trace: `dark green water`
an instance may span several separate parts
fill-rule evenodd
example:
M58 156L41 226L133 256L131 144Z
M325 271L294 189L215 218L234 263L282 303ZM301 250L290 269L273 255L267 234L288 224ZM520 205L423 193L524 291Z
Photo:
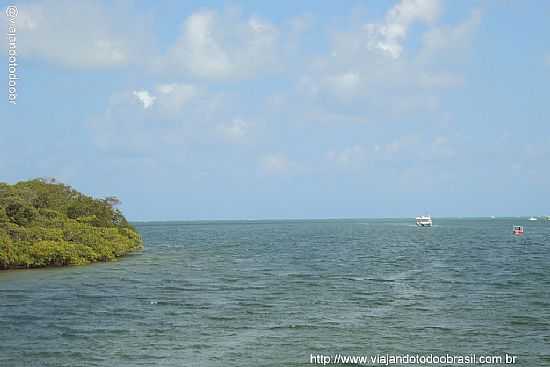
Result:
M189 223L152 223L137 225L145 240L146 251L124 258L120 262L69 268L0 272L0 366L309 366L311 354L392 354L396 353L517 354L520 366L550 366L550 222L515 220L436 219L434 228L416 228L412 220L357 220ZM513 224L525 225L526 234L518 238L511 234Z

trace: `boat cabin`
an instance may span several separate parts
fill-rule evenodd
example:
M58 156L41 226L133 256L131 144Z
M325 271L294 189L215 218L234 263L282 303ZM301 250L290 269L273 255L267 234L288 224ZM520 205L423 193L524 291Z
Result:
M416 217L416 224L417 226L426 227L431 227L433 223L432 220L431 216L427 215L429 216L422 216Z
M524 233L524 229L523 226L513 226L513 234L518 235L522 235Z

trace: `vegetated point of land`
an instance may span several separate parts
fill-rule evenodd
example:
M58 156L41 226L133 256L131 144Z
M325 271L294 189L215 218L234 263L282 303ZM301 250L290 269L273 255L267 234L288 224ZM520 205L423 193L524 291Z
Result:
M53 179L36 179L28 181L24 181L11 185L0 182L0 269L29 268L53 266L79 265L95 262L112 260L129 253L143 248L143 243L139 234L116 207L121 202L115 197L96 199L78 192L69 186L58 182Z

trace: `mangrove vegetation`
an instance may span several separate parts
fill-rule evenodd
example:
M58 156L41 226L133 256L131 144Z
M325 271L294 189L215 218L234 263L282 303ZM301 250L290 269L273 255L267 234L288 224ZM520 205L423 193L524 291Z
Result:
M116 206L120 203L116 197L98 199L82 194L68 186L51 179L35 179L10 185L0 182L0 269L41 267L50 266L78 265L101 261L109 261L142 248L142 240L137 231L130 225Z

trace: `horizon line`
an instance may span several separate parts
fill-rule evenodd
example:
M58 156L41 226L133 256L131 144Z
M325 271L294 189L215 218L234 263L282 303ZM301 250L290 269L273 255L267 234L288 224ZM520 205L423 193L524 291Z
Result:
M127 220L131 223L153 223L176 222L243 222L276 221L317 221L340 220L369 220L400 219L416 219L416 217L407 216L405 217L333 217L285 218L229 218L199 219L186 219L146 220ZM532 215L522 215L518 216L494 216L494 218L491 216L447 216L435 217L438 219L519 219L523 218L527 219L531 217L540 218L546 217L546 215L530 216Z

